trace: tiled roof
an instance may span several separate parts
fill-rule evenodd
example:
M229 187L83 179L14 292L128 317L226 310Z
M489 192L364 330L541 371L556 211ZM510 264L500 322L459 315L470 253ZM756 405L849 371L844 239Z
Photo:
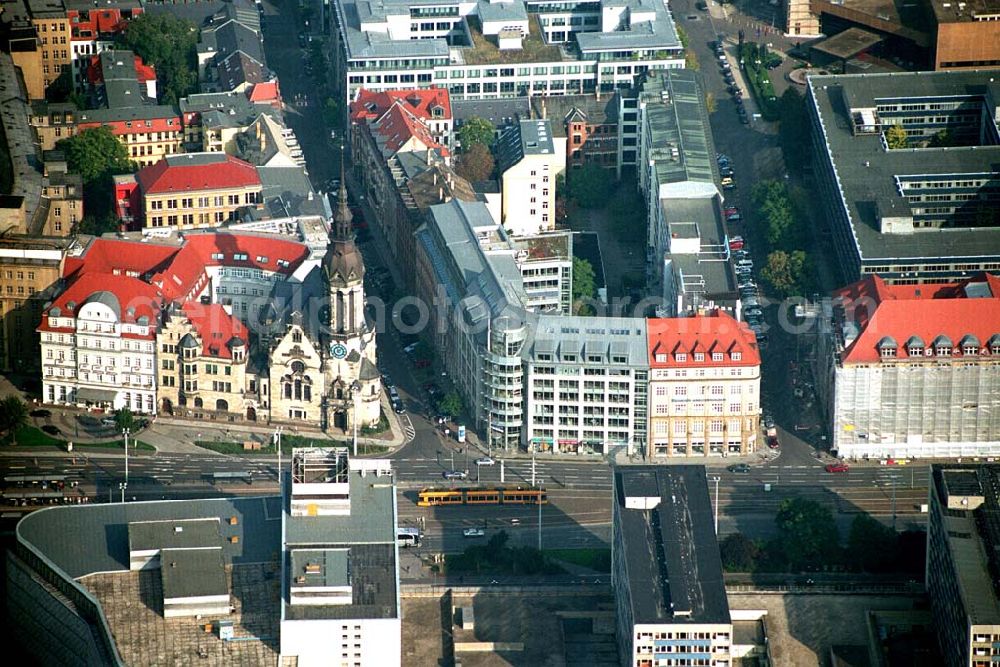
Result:
M240 320L226 311L221 304L204 304L194 301L189 301L184 304L182 311L193 326L201 340L203 348L202 355L207 356L227 359L232 357L232 347L247 344L248 336L246 328Z
M247 91L247 97L252 102L269 102L279 100L280 94L277 80L258 83Z
M129 275L140 277L145 274L152 274L155 269L165 264L179 249L175 246L157 245L123 240L103 238L94 238L81 256L67 256L64 264L63 277L68 278L78 273L100 273L114 276Z
M165 157L158 162L142 169L137 174L137 179L144 195L172 192L183 192L235 188L260 185L260 180L255 166L223 153L187 153Z
M352 121L376 119L391 107L396 101L400 101L414 115L425 120L444 120L452 118L451 100L447 90L441 87L421 90L393 90L377 92L364 89L360 89L355 100L350 107ZM434 117L433 110L437 106L442 110L440 115Z
M449 155L448 148L441 145L434 139L426 125L403 105L397 101L373 124L372 128L375 134L381 137L381 143L388 156L395 153L412 138L415 138L427 148L435 148L443 156Z
M139 318L146 317L150 326L156 327L162 297L153 286L136 278L97 272L86 272L74 279L57 297L48 311L49 315L58 315L64 317L76 317L83 305L93 301L100 301L115 310L123 323L138 323ZM55 331L59 329L49 329L46 317L39 328L40 331Z
M949 356L962 358L962 341L971 335L976 342L977 354L990 354L989 341L995 336L1000 336L1000 277L989 274L980 275L958 283L917 285L888 285L876 275L871 275L834 293L835 301L844 308L846 322L856 328L857 337L847 345L842 356L842 363L867 363L879 361L882 357L881 348L892 348L896 350L890 358L909 358L909 346L922 348L921 358L927 356L923 349L935 347L935 342L952 349Z
M725 312L717 311L711 314L692 317L650 319L647 323L647 339L650 365L653 369L670 367L687 368L741 366L758 366L761 362L755 334L751 331L746 323L740 322ZM722 360L712 360L715 353L722 353ZM704 355L700 361L695 358L696 352ZM734 359L734 353L739 353L739 359Z

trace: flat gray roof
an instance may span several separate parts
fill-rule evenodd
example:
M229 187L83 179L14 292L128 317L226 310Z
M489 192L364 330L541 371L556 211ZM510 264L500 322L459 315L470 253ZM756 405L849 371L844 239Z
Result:
M350 585L349 552L347 548L335 548L333 549L296 549L290 552L291 560L292 587L301 586L315 587L346 586ZM308 571L308 565L318 565L319 569L315 572ZM305 584L297 584L294 580L301 576L305 579Z
M346 515L293 517L289 514L286 518L285 542L289 548L307 548L311 545L318 547L334 547L340 545L371 544L395 544L396 540L393 512L394 492L392 484L383 477L372 475L363 477L357 471L350 471L349 482L350 513Z
M663 466L644 465L640 466L617 466L614 470L614 499L623 542L622 546L634 624L727 624L731 623L705 468L699 465L677 465ZM643 498L658 498L658 504L651 510L626 508L628 497Z
M397 578L396 548L394 544L362 544L348 547L347 563L352 591L352 604L326 605L292 605L285 603L284 608L285 620L358 619L396 618L398 613L396 584Z
M166 549L161 554L161 578L164 601L179 598L190 598L229 595L229 585L221 547L193 549Z
M503 172L520 162L527 155L555 155L552 124L548 119L526 119L507 127L501 134L495 148L499 172Z
M133 522L128 525L129 546L131 551L143 551L182 548L217 547L221 542L219 517L211 518L159 521L143 521Z
M270 561L280 548L280 528L281 508L280 497L276 497L223 498L83 505L45 508L31 513L18 523L16 531L19 540L35 548L58 568L74 579L95 573L129 571L129 524L156 521L173 521L187 519L218 519L225 561L238 564ZM237 517L236 525L229 524L230 517ZM228 541L233 535L239 539L235 544Z
M970 227L920 230L910 234L884 234L880 231L879 212L898 211L900 215L910 215L909 203L898 192L896 176L988 173L1000 179L1000 145L985 145L972 147L883 150L879 133L853 135L851 110L874 109L880 104L920 101L936 97L979 97L984 99L989 117L994 116L1000 100L1000 84L988 81L997 72L977 71L972 72L928 72L892 74L817 76L808 77L810 96L817 112L829 157L836 171L860 257L864 261L907 259L931 261L991 257L1000 253L1000 228Z
M522 358L537 363L561 363L557 358L547 362L538 362L537 355L541 353L552 354L556 352L576 354L580 364L585 362L583 355L600 355L607 364L612 365L611 358L624 355L627 360L625 365L643 367L648 365L647 336L646 320L642 318L616 317L586 317L540 314L537 318L532 340L522 347Z
M655 70L647 73L639 97L646 106L645 110L651 130L652 146L649 155L654 162L659 183L692 181L716 183L716 153L700 78L697 73L687 70Z

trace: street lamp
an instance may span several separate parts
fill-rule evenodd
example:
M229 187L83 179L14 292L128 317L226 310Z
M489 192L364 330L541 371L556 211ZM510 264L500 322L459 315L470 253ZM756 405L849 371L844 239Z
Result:
M125 503L125 490L127 489L128 481L128 437L130 432L128 428L123 429L124 445L125 456L124 469L125 478L124 482L120 485L122 494L122 503Z

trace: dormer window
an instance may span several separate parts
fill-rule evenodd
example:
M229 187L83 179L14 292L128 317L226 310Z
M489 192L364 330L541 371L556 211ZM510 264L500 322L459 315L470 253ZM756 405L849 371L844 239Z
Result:
M968 356L974 356L979 353L980 343L979 339L976 336L969 334L963 337L960 343L963 355Z
M704 362L705 358L705 357L704 353L698 352L694 353L694 358L695 362Z
M736 352L732 352L731 357L733 361L741 361L742 357L742 353L738 351L734 351Z
M896 357L896 348L892 347L885 347L880 350L880 356L883 358L892 358Z
M908 348L907 352L910 357L921 357L923 350L923 348L919 346L916 346Z
M677 353L676 356L676 361L679 362L686 362L687 360L687 354L685 353Z
M971 345L963 346L963 355L973 356L978 354L979 348L975 346Z
M1000 355L1000 334L996 334L991 337L987 343L990 353L996 355Z
M723 353L719 352L713 352L712 355L712 361L715 362L719 362L723 361Z
M936 348L936 355L940 357L945 357L951 355L952 348L947 346L940 346Z
M667 355L662 353L657 353L655 356L655 361L658 363L666 363L667 361Z

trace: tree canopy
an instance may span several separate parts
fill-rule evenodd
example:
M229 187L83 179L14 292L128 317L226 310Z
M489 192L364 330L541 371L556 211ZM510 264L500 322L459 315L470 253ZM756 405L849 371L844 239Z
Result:
M85 130L74 136L60 141L58 147L65 152L69 171L80 174L86 187L116 174L133 172L134 166L129 157L126 147L114 135L109 127L102 126Z
M768 254L765 266L761 272L761 276L771 287L778 296L783 298L793 294L802 294L806 292L808 275L806 266L807 262L807 255L804 251L798 250L787 252L783 250L777 250Z
M904 128L900 125L891 125L885 132L885 137L888 148L893 150L898 149L904 149L909 147L907 134Z
M592 164L586 164L580 168L571 170L567 176L567 189L569 197L575 201L581 208L588 209L600 208L607 204L609 199L613 192L615 182L611 172L599 166Z
M720 553L724 569L728 571L739 572L752 572L755 568L757 559L760 555L760 548L755 542L741 533L733 533L726 536L720 543Z
M459 416L463 410L463 404L460 396L454 389L445 394L438 405L438 409L443 413L455 417Z
M860 566L863 570L874 573L891 571L896 567L898 538L895 532L866 513L860 513L854 519L851 526L847 544L847 549L852 561Z
M115 425L117 430L120 431L128 430L133 433L136 431L137 422L131 410L125 406L115 411L114 416Z
M781 545L789 568L793 571L799 571L831 560L831 554L839 553L839 537L837 528L830 510L817 502L801 498L790 498L782 501L776 516L776 522L778 530L778 541Z
M595 273L591 262L583 258L578 257L574 257L572 267L573 272L572 285L572 296L574 301L591 298L595 297L596 287Z
M800 170L810 158L809 121L804 97L793 87L788 87L780 97L778 106L780 126L779 138L786 164L789 169Z
M16 432L28 423L28 407L18 396L8 396L0 400L0 432L9 433L12 443L16 445Z
M493 157L488 147L484 144L477 142L468 147L458 157L455 172L470 182L475 182L488 180L492 177L495 165Z
M469 151L475 143L482 144L487 147L491 147L495 140L496 129L490 121L476 116L472 116L463 122L457 133L463 151Z
M159 88L159 102L165 104L175 104L188 94L198 92L197 57L198 29L193 23L168 13L144 13L129 22L121 38L124 45L142 58L143 62L155 66Z

